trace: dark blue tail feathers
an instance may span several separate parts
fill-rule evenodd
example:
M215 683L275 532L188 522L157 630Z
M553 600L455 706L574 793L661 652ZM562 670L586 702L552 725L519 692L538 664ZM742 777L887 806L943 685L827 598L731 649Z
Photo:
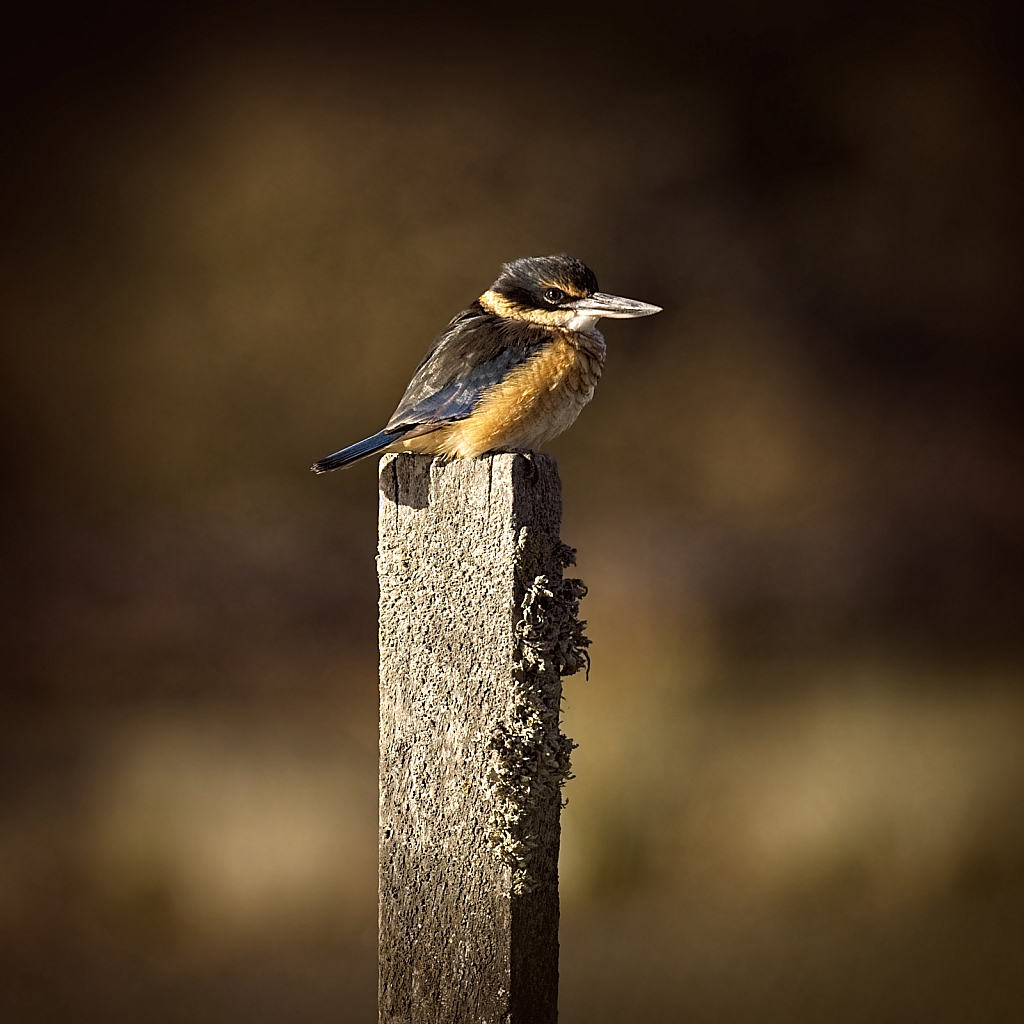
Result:
M383 430L374 435L324 458L313 464L311 470L315 473L319 474L331 471L345 466L360 459L374 454L381 451L389 445L407 433L407 429L394 431Z

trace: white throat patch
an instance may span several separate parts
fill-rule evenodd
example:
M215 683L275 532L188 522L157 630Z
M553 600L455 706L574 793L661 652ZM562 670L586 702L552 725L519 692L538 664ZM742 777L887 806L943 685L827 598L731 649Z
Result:
M566 324L566 328L571 331L577 331L591 333L595 332L596 325L601 316L591 315L581 315L577 314Z

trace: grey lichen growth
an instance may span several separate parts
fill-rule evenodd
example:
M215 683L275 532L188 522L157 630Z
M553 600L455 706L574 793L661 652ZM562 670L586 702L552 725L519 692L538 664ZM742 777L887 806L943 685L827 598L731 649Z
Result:
M517 646L514 664L514 699L506 720L494 726L487 741L490 753L485 790L492 806L487 828L487 840L501 859L512 868L512 893L521 894L532 891L536 884L531 872L531 858L536 844L537 816L547 808L558 805L560 789L572 777L570 756L575 744L560 729L561 678L590 665L584 621L579 620L579 602L588 592L581 580L554 578L540 574L520 580L524 588L519 617L514 628ZM559 569L575 563L574 550L559 542L553 554ZM518 541L522 552L535 541L524 528Z

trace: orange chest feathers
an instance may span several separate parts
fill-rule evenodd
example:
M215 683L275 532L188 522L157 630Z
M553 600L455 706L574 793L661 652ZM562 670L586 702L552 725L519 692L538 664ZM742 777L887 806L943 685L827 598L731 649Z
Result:
M592 396L604 363L605 345L599 333L586 337L555 330L551 342L528 360L512 370L504 380L487 389L471 416L446 428L437 449L444 454L456 457L474 457L494 450L534 450L569 427Z

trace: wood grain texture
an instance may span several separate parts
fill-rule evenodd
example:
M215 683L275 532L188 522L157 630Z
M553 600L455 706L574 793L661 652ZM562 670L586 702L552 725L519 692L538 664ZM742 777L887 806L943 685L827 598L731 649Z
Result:
M399 454L381 460L379 541L380 617L380 791L379 1018L382 1024L545 1024L557 1020L558 902L557 880L560 786L568 775L570 742L559 731L560 676L579 667L584 642L575 614L582 586L561 576L571 556L558 537L561 507L557 467L548 456L507 454L447 463L427 456Z

